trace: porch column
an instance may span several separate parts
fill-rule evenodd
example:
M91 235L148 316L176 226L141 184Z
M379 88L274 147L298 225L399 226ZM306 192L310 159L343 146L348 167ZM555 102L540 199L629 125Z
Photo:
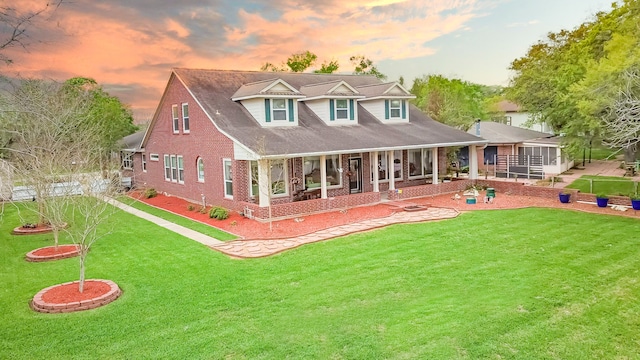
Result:
M259 159L258 162L258 181L259 203L259 207L265 207L269 206L270 198L269 193L271 189L269 182L270 161L265 159Z
M320 168L321 188L321 198L323 199L327 199L327 195L326 176L326 156L321 154L320 159Z
M388 151L386 152L387 156L387 172L389 179L389 190L395 190L394 161L393 156L394 152L392 151Z
M478 160L477 147L473 145L469 145L469 179L473 180L477 180L478 178Z
M438 184L439 182L439 153L438 148L434 148L433 151L433 159L432 166L433 170L432 175L432 183L434 184Z
M374 151L373 154L373 163L371 167L373 172L373 192L380 192L379 187L379 176L378 159L378 155L379 155L378 151Z

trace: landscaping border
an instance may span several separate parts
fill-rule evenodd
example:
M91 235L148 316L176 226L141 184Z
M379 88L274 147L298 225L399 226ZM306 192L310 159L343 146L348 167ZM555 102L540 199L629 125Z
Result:
M30 303L30 306L34 311L46 313L64 313L80 311L92 309L105 305L116 300L122 293L117 284L110 280L92 279L85 280L85 285L89 282L102 282L108 285L110 289L108 292L95 298L79 301L67 303L48 303L43 300L43 295L50 290L57 287L72 284L78 284L79 281L68 282L51 286L41 290L34 297Z

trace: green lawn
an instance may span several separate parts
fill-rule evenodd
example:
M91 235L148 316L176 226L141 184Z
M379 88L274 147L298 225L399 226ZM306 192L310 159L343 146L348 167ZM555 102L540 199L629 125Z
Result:
M29 310L28 301L40 288L77 279L77 258L47 263L28 263L22 259L27 251L50 243L48 236L18 237L6 235L19 222L13 209L6 209L0 229L0 358L33 359L103 358L108 359L174 358L179 359L587 359L638 358L640 354L640 248L638 244L639 220L551 209L529 209L464 213L458 219L420 224L402 225L309 245L268 258L237 261L164 229L121 212L112 219L113 233L96 243L88 257L87 277L113 279L125 291L118 301L96 310L67 314L40 314Z
M584 175L567 186L567 188L577 189L584 193L602 194L611 195L620 195L627 196L635 192L637 188L637 184L629 178L621 177L596 176L594 175Z
M177 215L167 211L162 210L125 196L119 196L117 200L135 208L182 226L212 237L222 241L227 241L237 239L237 236L228 233L211 226Z

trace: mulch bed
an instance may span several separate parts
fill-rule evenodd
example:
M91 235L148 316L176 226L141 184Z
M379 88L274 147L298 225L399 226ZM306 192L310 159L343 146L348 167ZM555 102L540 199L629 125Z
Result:
M13 235L23 235L38 234L42 234L52 232L52 228L50 226L46 225L39 224L34 228L25 228L21 226L14 228L12 232Z
M32 251L26 254L26 260L33 262L38 262L54 260L63 259L77 256L79 252L78 246L74 245L61 245L57 246L51 246L39 248Z
M42 290L36 294L30 304L32 309L39 312L51 313L72 312L93 309L107 304L117 299L122 293L120 289L114 282L107 280L89 279L91 280L85 280L83 292L79 293L79 288L78 281L70 282L49 287Z

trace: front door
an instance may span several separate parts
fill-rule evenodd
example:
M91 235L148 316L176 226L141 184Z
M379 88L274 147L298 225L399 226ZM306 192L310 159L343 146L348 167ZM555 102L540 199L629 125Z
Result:
M360 158L349 158L349 171L348 176L349 174L350 193L362 193L362 165L361 167L362 159Z

